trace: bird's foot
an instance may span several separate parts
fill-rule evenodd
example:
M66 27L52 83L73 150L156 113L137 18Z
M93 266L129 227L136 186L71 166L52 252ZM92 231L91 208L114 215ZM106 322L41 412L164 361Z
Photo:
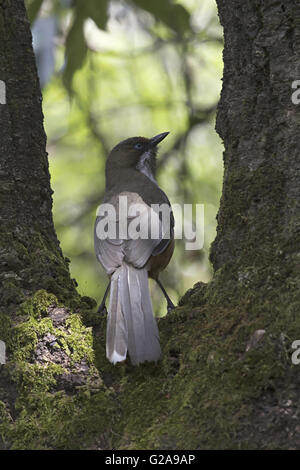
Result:
M174 310L176 308L174 304L171 302L167 304L167 314L172 312L172 310Z

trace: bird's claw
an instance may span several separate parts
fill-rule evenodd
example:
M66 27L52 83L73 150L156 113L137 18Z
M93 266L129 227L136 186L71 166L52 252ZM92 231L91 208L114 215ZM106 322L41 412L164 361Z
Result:
M175 305L173 304L168 304L167 307L167 314L172 312L175 308Z

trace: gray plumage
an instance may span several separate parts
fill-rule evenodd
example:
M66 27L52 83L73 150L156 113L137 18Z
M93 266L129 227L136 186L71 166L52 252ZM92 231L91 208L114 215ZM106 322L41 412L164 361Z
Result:
M96 220L94 241L96 256L110 278L110 300L107 323L106 348L107 358L114 364L125 359L128 351L132 364L137 365L145 361L157 361L161 354L157 324L153 314L148 282L148 275L157 280L160 267L165 268L173 251L169 252L167 261L162 258L159 265L156 258L155 272L152 264L154 257L164 252L173 238L174 221L168 198L159 187L155 178L155 165L157 146L169 133L165 132L148 139L141 137L129 138L115 146L109 154L106 164L106 189L103 203L112 205L115 209L117 216L108 207L108 212L98 212ZM165 227L164 218L159 212L162 205L169 210L169 227ZM111 230L110 237L103 237L105 223L109 224ZM120 227L130 228L127 235L119 231ZM126 196L126 204L120 199L121 196ZM106 295L99 308L105 305Z
M156 361L160 358L161 352L157 325L154 317L148 283L147 261L155 249L162 242L161 238L153 239L99 239L97 235L97 223L103 218L98 215L95 226L95 249L97 257L106 271L111 276L110 299L108 314L106 342L106 356L114 364L125 359L128 351L131 361L135 365L147 361ZM139 203L145 207L141 220L148 220L151 216L151 223L160 224L159 216L135 193L121 193L128 197L128 206ZM110 202L118 209L118 200L113 198ZM135 218L131 217L130 222Z
M138 269L123 262L123 265L115 271L112 277L111 282L110 304L108 314L107 330L106 351L107 358L114 364L125 359L128 351L132 364L137 365L145 361L156 361L160 358L161 352L159 341L159 335L156 321L153 315L151 300L148 285L148 275L146 269Z

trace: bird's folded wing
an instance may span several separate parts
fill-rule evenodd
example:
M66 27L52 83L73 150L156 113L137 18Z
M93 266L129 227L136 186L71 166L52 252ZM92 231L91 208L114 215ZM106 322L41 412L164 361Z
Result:
M112 198L109 202L115 210L105 215L98 210L98 215L96 219L94 235L95 252L98 259L108 274L112 274L124 261L138 268L142 268L147 262L149 258L152 254L158 254L163 251L170 241L170 231L172 236L173 227L171 218L171 226L162 222L158 213L145 203L138 194L125 192ZM112 229L104 237L104 222ZM126 197L126 209L122 199L121 211L119 196ZM119 230L123 229L123 233Z

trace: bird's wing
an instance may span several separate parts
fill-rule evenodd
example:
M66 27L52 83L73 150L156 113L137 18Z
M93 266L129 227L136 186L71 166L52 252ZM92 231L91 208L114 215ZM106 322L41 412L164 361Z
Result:
M94 235L95 252L98 259L108 274L112 274L124 261L138 268L142 268L147 262L150 256L159 254L165 249L173 235L173 217L172 212L169 218L169 223L165 222L155 210L145 203L137 193L124 192L108 201L112 209L108 214L105 210L99 211L96 219ZM124 206L119 206L125 202L118 197L120 196L126 197L127 211ZM105 228L112 228L104 239L103 235ZM125 233L120 232L122 226Z

